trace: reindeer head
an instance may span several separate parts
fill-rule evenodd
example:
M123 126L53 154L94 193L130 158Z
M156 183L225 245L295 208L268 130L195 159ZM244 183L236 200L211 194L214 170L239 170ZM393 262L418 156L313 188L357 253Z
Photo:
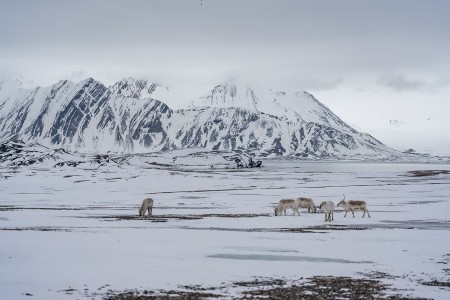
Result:
M346 202L345 199L345 195L343 195L343 199L337 204L338 207L343 206L344 206Z
M279 208L275 207L274 212L275 216L278 216L278 209Z
M319 206L318 205L319 209L323 209L321 208L326 205L326 202L321 202Z
M139 208L139 216L142 216L143 210L142 208Z

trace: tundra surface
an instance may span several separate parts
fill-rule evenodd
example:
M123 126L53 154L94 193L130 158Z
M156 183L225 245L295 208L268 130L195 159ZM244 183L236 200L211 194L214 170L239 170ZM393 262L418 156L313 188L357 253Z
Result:
M264 161L261 169L227 169L213 167L209 164L174 165L165 161L148 163L144 158L132 157L124 165L108 164L78 167L42 163L13 169L1 168L0 173L0 299L102 299L107 290L122 291L129 289L168 290L197 285L206 289L216 287L213 292L229 297L241 297L242 287L232 283L267 278L284 280L322 276L376 277L404 296L448 299L450 248L443 247L450 238L450 174L426 170L449 170L450 166L442 164L310 163L290 161ZM336 206L333 222L325 224L322 213L276 218L272 211L279 199L307 195L317 203L339 197L344 193L368 201L372 218L344 218L344 211ZM154 198L153 215L148 219L138 218L137 212L142 200L148 197Z

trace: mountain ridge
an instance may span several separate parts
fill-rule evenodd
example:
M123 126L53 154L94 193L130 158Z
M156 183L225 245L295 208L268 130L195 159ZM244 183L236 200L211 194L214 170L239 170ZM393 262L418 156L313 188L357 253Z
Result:
M72 149L93 152L136 152L163 151L190 148L200 148L208 150L239 150L262 156L291 156L309 158L350 158L355 157L368 158L396 156L398 152L386 146L368 134L358 132L344 122L312 95L304 91L282 91L269 89L253 88L242 82L225 82L216 86L209 92L193 100L189 108L173 110L161 98L169 95L169 89L156 82L127 78L108 86L91 78L75 83L63 79L48 87L38 87L34 89L19 89L7 92L0 90L0 140L17 139L28 141L38 141L44 144L68 147Z

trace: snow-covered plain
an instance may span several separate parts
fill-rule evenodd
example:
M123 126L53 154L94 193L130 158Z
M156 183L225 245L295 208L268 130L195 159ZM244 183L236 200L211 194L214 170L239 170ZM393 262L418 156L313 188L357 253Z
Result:
M155 157L152 165L150 157L131 157L126 164L97 166L84 165L54 167L54 162L48 161L15 169L2 168L0 174L0 299L66 299L101 298L107 290L121 291L129 289L163 290L180 289L187 285L200 285L204 287L220 287L213 292L229 297L238 295L243 288L232 284L238 281L248 281L257 278L281 278L292 280L319 275L365 277L382 272L387 274L381 280L390 284L397 294L438 299L449 299L450 288L422 285L433 280L448 282L450 257L450 174L438 174L430 176L415 176L407 171L431 169L450 170L450 164L331 162L306 162L283 160L265 160L261 169L227 169L212 163L173 164L173 159ZM301 216L273 216L273 208L279 199L303 196L312 197L317 205L324 200L340 201L344 193L347 199L363 199L367 201L372 218L361 218L363 212L357 212L355 219L338 209L331 225L343 225L331 227L324 222L324 214L301 211ZM136 218L140 201L151 196L155 202L152 220Z

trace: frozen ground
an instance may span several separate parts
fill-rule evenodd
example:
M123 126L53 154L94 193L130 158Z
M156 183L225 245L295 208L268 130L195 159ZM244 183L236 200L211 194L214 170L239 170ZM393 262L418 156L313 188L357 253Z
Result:
M158 291L201 289L227 297L238 297L246 287L237 282L284 279L285 284L315 276L349 276L355 278L374 278L390 285L387 294L442 299L450 299L450 173L410 173L415 170L450 170L449 164L407 164L265 161L262 169L225 169L220 166L206 167L185 164L179 167L168 164L147 164L141 159L130 158L125 164L92 167L88 165L53 167L54 163L41 163L12 170L3 168L0 178L0 299L66 299L101 298L110 293L136 289ZM334 215L334 222L326 224L322 213L310 214L302 210L300 216L274 217L273 208L279 199L303 196L312 197L317 204L325 200L339 201L343 196L367 201L372 218L361 218L363 212L357 212L355 219L339 210ZM138 205L146 196L155 199L154 216L151 220L137 218Z

